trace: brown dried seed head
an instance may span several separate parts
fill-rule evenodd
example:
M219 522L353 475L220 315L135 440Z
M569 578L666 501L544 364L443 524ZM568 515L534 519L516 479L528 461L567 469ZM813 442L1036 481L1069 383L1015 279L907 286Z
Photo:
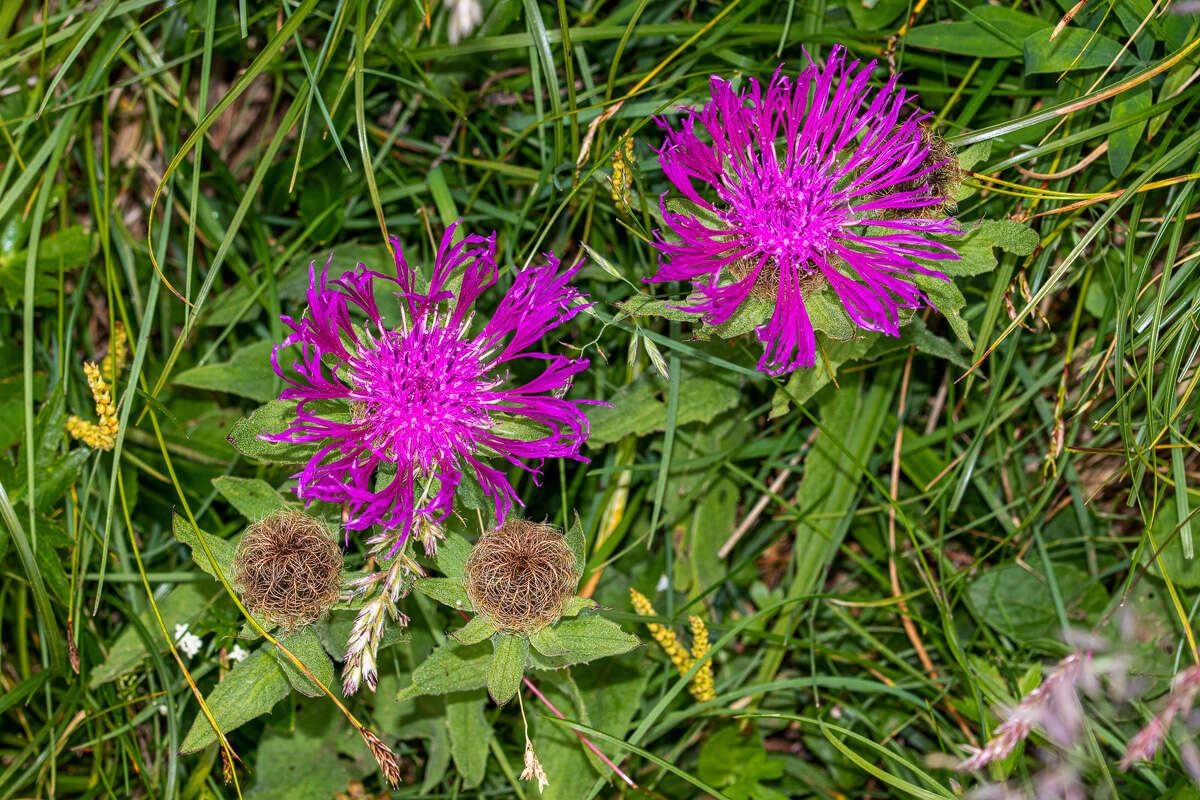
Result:
M498 529L485 533L475 545L466 563L467 593L476 611L487 613L499 630L512 633L532 633L556 621L561 617L564 604L573 594L578 578L574 555L560 531L553 526L511 518Z
M245 603L254 614L274 622L286 631L317 621L336 601L341 588L342 553L321 522L298 511L279 511L250 526L238 544L233 565L234 581Z

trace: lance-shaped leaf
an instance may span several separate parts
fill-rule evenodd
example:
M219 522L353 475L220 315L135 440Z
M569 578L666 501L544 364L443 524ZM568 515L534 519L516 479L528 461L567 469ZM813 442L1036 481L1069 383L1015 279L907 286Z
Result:
M487 670L487 687L492 698L499 706L508 702L518 690L529 651L529 642L526 638L518 636L502 635L495 642L495 651Z
M420 591L435 600L456 609L471 611L472 607L462 578L420 578L415 583L415 587Z
M474 616L467 624L450 634L456 641L463 645L472 645L481 642L495 634L497 630L490 618L486 614L480 613Z

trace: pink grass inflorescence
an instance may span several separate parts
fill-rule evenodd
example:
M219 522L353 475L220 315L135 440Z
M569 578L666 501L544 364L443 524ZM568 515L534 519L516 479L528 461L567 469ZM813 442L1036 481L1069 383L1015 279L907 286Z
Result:
M711 77L711 99L702 108L686 108L679 130L660 118L667 137L658 155L665 175L677 191L699 208L681 211L662 196L662 216L672 236L658 235L661 267L649 282L687 281L696 288L699 300L682 308L702 314L709 325L727 321L753 291L774 295L774 315L756 332L766 347L758 368L774 375L815 365L816 338L803 295L828 282L856 326L898 336L901 309L916 309L927 299L912 281L916 274L946 279L927 262L959 258L955 250L932 235L959 233L954 218L930 216L930 210L945 203L924 179L946 163L931 159L928 138L921 135L924 116L894 77L878 90L868 86L876 62L848 61L844 48L837 46L822 66L811 60L794 80L778 70L765 88L752 78L741 92L721 77Z

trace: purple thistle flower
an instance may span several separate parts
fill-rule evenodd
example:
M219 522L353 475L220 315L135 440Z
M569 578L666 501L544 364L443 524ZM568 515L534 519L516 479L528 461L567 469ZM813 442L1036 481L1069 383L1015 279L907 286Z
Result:
M665 174L677 190L703 210L700 214L671 212L662 197L662 215L673 236L669 241L659 232L660 270L648 282L691 281L701 299L684 309L701 313L709 325L726 322L753 290L767 288L776 298L773 317L756 331L766 347L758 368L773 375L815 365L816 340L802 294L815 278L831 285L851 318L861 328L898 336L900 309L917 308L926 297L910 281L915 274L947 278L919 261L959 258L957 252L929 235L960 232L952 218L921 218L943 202L922 179L947 162L932 163L920 123L928 116L906 105L912 97L892 79L874 92L867 85L876 63L847 62L844 48L837 46L823 66L811 61L795 80L777 70L764 91L756 79L740 94L720 77L711 77L711 100L701 108L686 108L679 131L660 118L667 137L658 155ZM728 272L734 281L721 281Z
M292 331L273 354L274 369L288 383L280 398L297 401L297 416L290 428L268 439L322 445L296 476L301 499L347 503L347 530L363 530L376 523L403 530L392 552L404 541L417 515L440 520L448 514L464 471L473 475L493 502L500 522L519 499L502 471L485 462L496 456L537 476L543 458L584 459L578 454L589 428L579 402L559 398L588 361L536 352L535 342L587 306L569 283L577 269L560 269L560 261L549 253L544 264L519 271L495 312L476 333L471 332L475 299L496 282L495 237L471 235L453 244L454 224L442 236L428 289L422 289L394 237L395 276L373 272L360 264L337 280L327 280L328 264L319 276L310 265L309 313L301 319L282 318ZM400 299L398 317L386 321L373 296L376 280L392 282ZM503 427L505 422L539 426L541 435L517 438ZM510 380L509 367L518 364L541 370L527 382ZM296 344L300 352L290 371L280 367L279 351ZM384 465L394 465L394 477L376 489L376 475ZM330 414L328 401L349 401L349 413ZM362 324L351 323L352 307L366 316ZM453 289L452 274L460 276L461 284Z

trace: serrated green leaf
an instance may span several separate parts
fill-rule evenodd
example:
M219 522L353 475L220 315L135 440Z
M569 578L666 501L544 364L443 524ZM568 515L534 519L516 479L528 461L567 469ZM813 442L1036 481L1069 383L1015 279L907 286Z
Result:
M282 645L298 658L319 681L327 687L332 686L334 679L334 664L323 648L313 626L307 626L280 640ZM310 697L319 696L325 694L311 679L300 670L281 652L276 647L270 646L293 688Z
M257 744L257 755L252 773L254 784L244 795L245 800L329 800L347 789L350 781L361 773L349 770L353 762L339 756L339 746L348 734L355 735L341 721L341 714L329 703L311 703L298 706L292 727L285 732L270 726L265 735ZM192 800L215 800L213 795L200 792L190 795ZM188 797L186 790L181 796Z
M272 707L286 696L290 690L290 684L283 670L278 664L270 647L257 650L235 666L205 699L223 734L227 734L246 722L270 711ZM198 713L180 748L182 754L195 752L216 741L216 735L202 712Z
M978 164L985 161L990 157L992 146L992 141L991 139L973 144L958 152L958 160L959 168L963 170L971 170Z
M424 695L435 695L484 687L487 682L487 668L493 652L492 644L486 642L468 646L448 641L434 649L412 672L412 684L397 693L395 700L399 701Z
M255 343L238 349L229 361L195 367L184 371L174 377L174 383L184 386L233 394L261 402L266 402L274 397L275 374L270 357L274 344L268 341Z
M515 695L520 685L529 652L529 640L522 636L502 635L494 641L494 654L487 668L487 686L489 695L497 705L504 705Z
M832 288L826 287L819 291L808 293L804 299L805 308L814 330L823 332L834 339L843 341L853 339L860 331L846 311L845 307Z
M538 669L559 669L563 667L625 653L638 646L640 642L637 637L623 631L618 624L597 615L587 615L561 619L554 627L554 632L568 652L559 656L547 656L534 651L529 654L531 668Z
M533 633L530 637L530 644L540 653L545 656L552 657L564 656L568 651L565 644L555 631L553 626L547 626Z
M237 543L206 533L196 531L187 520L177 514L173 514L172 525L175 538L191 550L193 559L202 570L212 576L217 577L213 562L200 544L202 537L220 570L227 580L231 579L231 569Z
M953 282L923 275L914 276L915 285L922 290L933 307L946 318L959 340L969 348L974 349L967 323L961 315L961 311L966 302L961 292Z
M598 608L598 604L589 598L578 596L574 596L567 601L564 607L563 614L564 617L575 616L585 610L593 610Z
M700 318L696 313L670 307L685 301L655 299L645 295L637 295L629 300L614 304L629 316L654 316L675 321L696 321Z
M968 239L997 247L1017 255L1028 255L1034 252L1040 241L1037 232L1027 224L1013 220L1004 219L1000 220L983 220L969 235Z
M459 610L470 611L472 607L462 578L420 578L415 583L415 588L434 600Z
M616 441L627 435L643 435L656 430L664 430L667 423L667 403L660 396L662 392L655 375L647 373L623 387L608 401L612 407L592 406L587 409L591 432L588 443L595 445ZM741 392L734 379L726 374L713 376L689 376L681 381L675 425L680 426L699 421L709 421L722 412L736 405L740 398Z
M464 538L450 531L446 531L443 540L439 543L437 552L433 559L436 567L445 575L452 578L461 578L464 574L466 562L472 550L472 545Z
M457 642L463 645L473 645L488 639L498 631L489 617L482 613L477 613L463 626L450 634Z
M482 689L456 693L447 696L445 722L448 732L454 764L463 778L464 788L471 789L481 784L485 776L492 728L485 714L486 696Z
M564 534L566 543L574 555L574 568L577 574L582 574L586 561L586 536L577 512L572 523Z
M242 454L254 459L280 463L303 463L316 454L320 446L315 443L272 442L259 438L264 434L278 434L287 429L295 417L295 402L275 400L263 405L248 417L235 422L227 437L227 441Z
M229 476L219 476L212 480L213 485L221 494L243 517L252 522L260 520L279 510L287 508L291 505L277 490L264 480L240 478Z
M705 326L703 330L726 339L732 338L749 333L769 320L774 310L774 303L751 293L741 304L731 317L725 322L715 326Z

